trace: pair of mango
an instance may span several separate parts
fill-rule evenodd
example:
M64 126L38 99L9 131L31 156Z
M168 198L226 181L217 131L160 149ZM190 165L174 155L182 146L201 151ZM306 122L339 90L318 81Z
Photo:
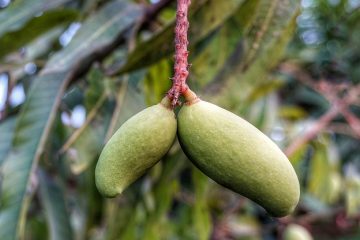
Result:
M100 193L107 197L114 197L119 194L154 165L166 154L173 143L177 132L179 141L184 152L195 165L208 176L218 183L254 201L266 209L269 214L275 217L285 216L292 212L298 202L300 193L298 179L292 165L275 143L250 123L230 112L213 104L198 99L194 99L183 106L179 112L177 118L171 108L169 99L165 97L159 104L147 108L134 116L122 125L105 146L101 154L95 170L96 184Z

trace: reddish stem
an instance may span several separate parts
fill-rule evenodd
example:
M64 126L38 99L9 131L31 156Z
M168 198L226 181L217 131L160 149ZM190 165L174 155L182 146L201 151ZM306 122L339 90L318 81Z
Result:
M190 0L178 0L177 3L176 26L175 29L175 58L174 71L173 84L167 95L171 100L173 109L179 102L179 96L187 91L188 87L186 83L187 78L189 73L188 70L188 55L189 53L187 49L188 43L187 35L189 24L187 17L188 15L188 9L191 2Z

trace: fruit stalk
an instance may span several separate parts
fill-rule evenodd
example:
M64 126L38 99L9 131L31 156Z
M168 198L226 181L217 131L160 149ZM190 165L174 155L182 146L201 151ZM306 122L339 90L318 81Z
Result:
M186 81L189 73L188 70L189 66L188 61L188 55L189 53L187 49L188 43L187 33L189 28L188 15L188 9L191 2L190 0L178 0L177 3L176 26L175 29L175 53L174 74L172 88L169 90L168 95L169 99L171 99L173 109L179 102L179 96L185 92L188 88Z

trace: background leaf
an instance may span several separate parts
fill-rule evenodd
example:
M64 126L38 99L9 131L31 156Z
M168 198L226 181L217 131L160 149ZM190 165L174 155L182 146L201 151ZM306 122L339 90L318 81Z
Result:
M75 20L77 16L77 12L73 10L67 9L57 10L48 11L44 13L40 16L31 20L27 23L24 26L21 30L5 33L0 39L0 45L8 47L4 48L0 48L0 58L11 52L16 50L28 42L36 38L36 37L57 26L67 24Z
M81 61L89 62L89 56L98 50L95 45L102 48L114 43L121 33L131 25L142 11L134 5L128 5L123 2L113 2L104 7L93 19L85 23L77 36L73 41L76 43L82 42L75 53L79 53L83 47L93 46L92 52L84 52L76 56L73 51L66 49L75 47L73 43L52 58L48 65L36 79L32 85L26 102L17 120L11 152L5 160L3 164L2 173L3 177L0 213L0 239L16 239L21 233L23 226L26 209L25 200L27 196L26 191L32 170L34 169L41 154L53 120L55 112L65 88L71 79L74 71L76 71L77 64L81 64ZM124 12L119 13L114 11L113 4L118 7L123 6ZM93 33L93 21L95 21L102 27ZM60 56L63 63L57 61ZM55 71L53 62L57 62ZM129 17L129 11L132 11ZM63 61L68 59L72 61ZM128 20L124 21L123 17Z
M0 130L1 134L0 143L0 168L2 163L9 151L11 147L11 144L15 127L15 123L16 119L14 118L10 118L0 123Z
M25 23L35 15L47 10L55 8L69 1L70 0L48 0L50 1L42 0L19 0L11 2L10 6L0 12L0 36L7 32L11 31L15 31L22 27L24 23Z
M194 45L214 30L238 8L242 1L243 0L234 0L222 1L209 0L205 1L201 8L195 10L189 17L189 19L192 23L188 38L190 39L191 45ZM132 71L147 66L156 62L162 58L168 56L174 52L173 45L174 34L173 31L175 25L174 21L160 32L148 40L139 44L133 52L131 52L126 62L118 72L123 72Z
M72 230L70 225L70 221L65 202L64 193L55 181L46 176L44 172L40 171L39 174L40 192L42 203L48 224L49 224L50 234L49 239L54 240L73 239Z
M105 5L104 8L95 15L87 20L82 28L77 32L76 36L65 49L52 57L47 64L47 68L56 69L66 69L75 65L76 65L79 60L87 62L90 54L86 50L90 48L92 51L92 55L99 54L107 48L108 48L117 42L121 36L120 34L125 30L126 30L138 19L142 12L142 10L139 6L127 4L123 1L114 1L109 4ZM121 14L119 14L119 9L121 9Z

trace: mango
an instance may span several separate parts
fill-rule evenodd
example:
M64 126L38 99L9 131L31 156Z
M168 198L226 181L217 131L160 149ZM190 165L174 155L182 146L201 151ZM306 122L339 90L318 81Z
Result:
M166 97L159 104L146 108L128 120L118 129L105 146L101 153L95 169L95 179L96 185L100 193L107 197L114 197L124 191L124 189L144 174L150 168L154 165L166 154L173 143L176 136L177 122L174 113L170 107L170 100Z
M299 200L300 191L298 178L291 164L287 158L274 142L273 142L258 129L245 120L226 110L208 102L197 99L184 105L180 110L178 114L178 138L183 150L189 159L205 174L218 183L254 201L266 209L269 214L275 217L281 217L287 215L293 211Z
M286 240L311 240L313 239L311 235L308 231L308 230L301 226L302 225L295 224L291 224L289 225L288 225L283 234L283 239Z

